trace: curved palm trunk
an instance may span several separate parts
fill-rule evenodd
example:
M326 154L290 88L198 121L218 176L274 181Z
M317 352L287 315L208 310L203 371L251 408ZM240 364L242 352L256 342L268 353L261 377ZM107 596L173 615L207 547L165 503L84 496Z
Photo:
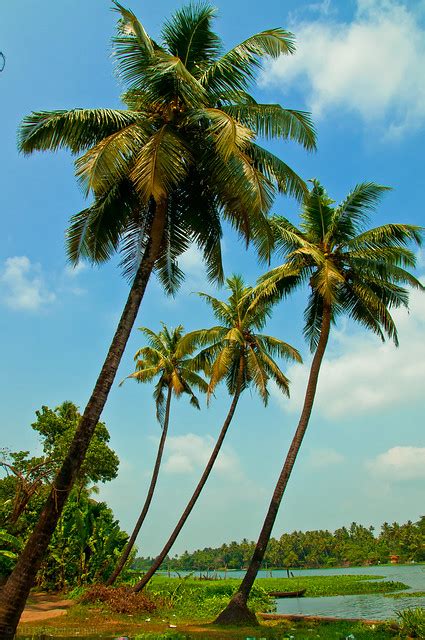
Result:
M229 411L223 424L222 428L215 446L200 480L194 492L183 513L169 539L160 554L159 554L150 568L138 583L134 587L134 592L139 592L144 588L161 565L162 564L184 525L192 510L209 476L222 445L224 439L232 419L240 396L241 390L242 373L241 370L243 362L241 360L241 365L239 378L237 386Z
M106 583L107 586L112 585L120 574L125 564L134 545L149 509L155 489L159 473L163 452L168 430L172 392L171 385L168 390L165 414L163 428L151 481L146 499L140 515L129 540L118 562L114 571Z
M4 640L12 640L27 598L64 506L84 459L93 434L105 404L141 302L162 241L165 222L165 214L166 202L157 205L150 232L151 238L133 283L124 309L107 355L91 396L83 414L67 454L58 473L39 519L26 545L19 558L14 570L0 594L0 637Z
M319 373L329 336L331 320L331 306L325 305L323 312L321 331L317 348L312 363L302 411L296 432L292 441L283 467L279 477L249 566L242 582L238 590L234 595L225 609L219 615L213 623L222 625L237 624L258 624L255 614L248 608L247 603L250 592L259 570L264 557L283 495L293 468L307 428L314 401Z

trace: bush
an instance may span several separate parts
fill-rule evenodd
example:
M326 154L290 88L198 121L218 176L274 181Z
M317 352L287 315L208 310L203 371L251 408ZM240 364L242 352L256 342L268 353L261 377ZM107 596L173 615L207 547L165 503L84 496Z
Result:
M397 613L400 620L401 631L410 637L425 639L425 609L420 607L416 608L411 608Z
M107 605L110 610L116 613L127 614L134 614L155 611L162 602L156 601L144 593L136 593L127 587L107 587L103 585L94 585L85 591L80 600L81 604L87 604L102 603Z

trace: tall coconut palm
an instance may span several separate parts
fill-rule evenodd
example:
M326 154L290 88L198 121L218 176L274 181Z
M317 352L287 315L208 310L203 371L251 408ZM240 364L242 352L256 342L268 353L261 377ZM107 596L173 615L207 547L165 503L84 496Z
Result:
M377 204L386 188L373 183L358 184L339 206L335 206L320 183L313 180L313 187L303 203L300 229L284 218L276 217L273 224L277 248L284 254L285 262L262 277L256 294L269 300L284 297L297 287L307 283L310 290L305 316L304 333L314 353L300 419L272 497L269 508L248 569L237 592L215 622L221 624L255 622L255 616L247 607L248 596L263 560L280 504L306 431L313 406L320 368L325 353L331 326L343 314L380 336L383 341L387 335L398 346L397 330L390 312L391 308L408 307L408 291L402 284L423 290L422 284L406 269L415 267L415 254L407 247L412 241L420 245L422 228L416 226L401 224L388 224L367 230L368 214Z
M168 291L173 291L183 276L176 259L194 241L202 250L210 278L222 279L220 250L221 216L229 220L246 240L268 231L265 216L277 189L300 197L305 189L303 181L282 161L256 144L256 137L293 139L308 149L315 148L315 134L308 114L272 105L258 105L248 92L263 57L294 53L293 35L281 29L272 29L252 36L223 55L220 40L211 27L215 12L208 4L195 4L179 10L163 27L161 45L151 38L132 12L115 3L121 17L114 46L118 74L126 86L125 109L76 109L69 111L37 112L25 118L20 132L19 147L24 153L65 147L77 154L76 173L86 193L93 196L92 204L72 218L68 233L68 257L75 264L81 257L96 263L104 262L116 251L121 251L123 271L132 281L130 293L106 358L70 448L35 529L0 597L0 628L5 639L12 637L40 563L84 457L96 424L103 409L152 271L156 269Z
M158 334L145 327L140 328L147 338L149 345L139 349L135 355L136 371L127 377L141 383L150 382L159 376L154 392L154 397L156 405L156 415L162 429L157 455L147 496L139 517L132 533L119 559L113 572L107 581L106 585L112 585L120 574L128 558L148 512L156 486L168 430L172 395L179 396L186 394L190 396L190 404L199 410L199 402L193 391L193 387L206 394L208 390L208 384L196 371L197 366L194 357L191 357L196 347L195 343L189 344L185 339L184 330L182 324L170 331L164 323Z
M274 337L258 333L264 326L268 318L273 302L266 299L254 298L253 288L244 285L243 279L239 276L234 276L226 281L230 294L227 303L204 293L199 294L211 305L214 314L221 324L206 330L201 330L190 333L186 336L186 343L190 349L194 344L204 346L197 359L197 364L210 372L209 395L213 393L217 385L224 380L232 399L229 411L224 422L215 446L199 482L181 517L166 544L148 571L135 587L136 592L143 589L163 562L190 514L209 476L218 455L236 409L241 393L250 386L257 390L263 402L267 404L269 393L267 385L270 380L274 381L282 392L289 396L289 382L273 358L277 356L289 360L301 361L298 351L286 343Z

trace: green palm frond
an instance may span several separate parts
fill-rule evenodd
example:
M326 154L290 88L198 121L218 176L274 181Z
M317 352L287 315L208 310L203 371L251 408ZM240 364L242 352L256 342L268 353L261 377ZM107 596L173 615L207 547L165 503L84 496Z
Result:
M278 104L241 104L222 106L223 110L244 125L251 129L257 135L269 139L281 138L285 140L290 139L297 142L310 151L316 149L316 135L310 114L306 112L288 109L285 109Z
M309 345L312 352L317 348L322 325L323 313L323 299L314 289L309 296L307 305L304 314L304 325L303 334Z
M164 425L166 398L170 391L177 397L184 395L189 395L191 405L199 409L199 402L192 388L193 387L204 393L208 393L208 384L199 373L201 367L196 358L192 355L198 345L197 339L186 336L182 324L170 330L164 322L160 331L156 332L147 327L138 328L146 338L148 345L141 347L134 356L135 364L135 371L126 378L134 379L139 382L149 382L158 377L154 390L157 418L161 425Z
M183 139L178 136L168 125L164 125L159 131L154 134L141 150L132 170L131 175L135 188L143 202L147 203L152 196L157 202L165 198L168 192L177 186L187 175L190 153Z
M132 11L125 8L116 1L118 0L113 0L116 10L122 15L122 23L119 27L121 31L127 34L130 34L135 37L141 49L145 51L147 55L152 56L156 48L155 44L146 32L143 26Z
M416 263L416 256L412 251L404 247L384 246L377 246L373 248L359 246L359 248L351 249L344 251L344 257L349 263L354 262L357 264L372 265L398 266L414 268Z
M216 9L207 3L192 3L177 10L171 19L165 22L162 32L162 38L171 54L181 59L185 67L195 76L201 73L203 68L215 60L222 50L222 44L220 38L211 30L211 21L216 15Z
M106 261L118 250L121 237L126 228L127 223L133 212L132 207L136 205L133 190L127 180L114 185L106 192L96 199L90 207L73 216L66 233L67 254L71 263L75 264L82 258L94 263L100 263Z
M298 200L302 200L307 192L307 188L305 182L284 162L272 153L253 143L247 148L246 153L251 159L255 167L267 177L271 182L275 183L279 192L292 197Z
M313 187L309 193L304 199L301 216L302 220L301 229L308 232L312 244L316 244L323 243L327 237L328 232L334 217L334 211L331 205L334 201L330 199L322 185L318 181L313 180Z
M271 219L275 248L282 252L286 261L260 278L255 295L275 301L285 296L299 285L309 283L310 293L305 313L304 334L312 350L316 349L322 326L324 305L331 308L331 321L335 322L337 317L344 313L384 339L386 335L398 345L397 331L389 310L403 306L408 307L409 291L403 285L418 289L425 290L423 284L406 269L416 266L416 256L408 246L411 242L421 245L424 229L420 226L400 224L388 224L365 230L369 212L375 208L387 187L368 182L357 185L337 207L318 181L312 180L313 186L303 201L300 230L286 219L275 217ZM262 248L262 254L266 254L266 248Z
M133 379L140 383L149 382L155 378L159 371L159 367L157 366L148 367L140 368L136 371L126 377L120 384L121 387L125 380L129 379Z
M76 174L87 196L91 190L97 195L101 195L127 176L131 164L139 150L149 139L151 128L137 123L134 123L104 138L75 161Z
M18 147L21 152L28 154L36 150L49 150L53 151L63 148L68 148L74 153L79 153L99 143L104 139L122 130L137 124L143 124L141 114L130 111L107 109L75 109L70 111L60 110L45 112L34 112L24 118L18 134Z
M217 95L228 90L245 90L253 82L256 72L261 65L262 60L266 55L276 59L281 55L295 53L294 35L282 29L278 28L264 31L250 37L229 51L207 68L200 78L200 82L207 88L209 92Z
M413 225L398 224L390 223L364 232L354 238L347 244L350 249L364 248L387 247L393 246L398 247L403 247L413 242L421 247L423 237L424 227Z
M210 374L209 392L210 396L221 381L225 381L230 394L239 393L251 385L257 390L264 403L267 403L269 393L267 387L269 380L274 380L278 386L287 386L287 380L274 361L273 356L281 357L290 361L301 361L298 351L285 342L271 336L256 333L264 326L270 313L273 301L259 297L255 288L246 286L241 276L234 275L226 281L229 294L226 302L204 293L199 294L212 308L214 315L224 324L205 330L200 330L185 337L191 347L195 344L202 349L196 357L198 365Z
M192 115L192 118L208 122L206 131L210 136L217 151L226 162L231 155L237 153L245 148L254 136L253 131L239 122L224 110L210 108L206 108Z
M138 83L138 87L154 107L166 109L172 114L173 108L177 110L179 101L187 108L198 108L207 102L207 96L204 88L199 82L186 68L180 58L164 53L157 55L144 72Z
M385 339L385 334L394 341L395 345L398 346L398 337L395 324L386 306L372 288L361 282L356 283L351 286L351 298L348 294L344 300L349 302L347 306L350 317L379 336L383 342Z
M353 189L335 210L333 224L331 225L330 234L335 234L336 237L340 237L344 241L351 239L353 235L357 235L363 231L368 220L368 213L374 210L379 203L384 193L391 188L370 182L357 184Z
M279 339L272 336L262 334L255 337L261 347L261 350L269 353L271 357L278 357L284 359L298 362L302 362L301 356L298 350L293 347L289 344Z
M266 351L262 351L260 355L262 365L267 373L269 378L273 380L279 389L285 396L289 397L290 395L289 386L290 388L290 383L289 379L285 376L277 364L273 359Z

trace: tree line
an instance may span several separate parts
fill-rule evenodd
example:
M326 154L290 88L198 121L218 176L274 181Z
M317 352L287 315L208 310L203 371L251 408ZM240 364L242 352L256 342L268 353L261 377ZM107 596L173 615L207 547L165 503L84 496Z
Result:
M391 562L391 558L401 563L416 562L425 562L425 515L416 522L409 521L404 524L384 522L377 533L372 526L366 527L354 522L348 527L343 526L332 532L328 530L298 531L283 534L279 539L271 538L269 542L261 568L268 570L287 568L325 568L341 566L354 566L383 564ZM207 547L190 552L186 551L179 556L167 557L160 569L171 572L190 571L208 573L231 570L243 570L248 565L255 547L255 542L244 539L240 542L233 541L215 548ZM145 571L151 566L153 559L149 557L137 557L131 568L137 571Z

